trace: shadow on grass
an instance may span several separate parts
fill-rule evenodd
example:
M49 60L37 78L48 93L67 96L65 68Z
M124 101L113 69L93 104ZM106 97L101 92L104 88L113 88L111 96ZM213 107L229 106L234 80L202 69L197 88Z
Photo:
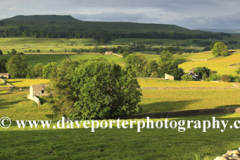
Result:
M179 111L183 110L186 106L191 104L200 102L202 100L200 99L195 99L197 100L193 100L177 101L172 101L158 102L146 104L142 104L140 105L142 108L143 109L141 113L137 113L140 114L149 113L160 112L164 112Z
M10 105L15 105L20 102L22 102L20 100L16 101L6 102L5 101L1 99L0 102L1 100L0 105L0 109L4 109L11 108L13 107Z
M10 81L12 82L6 81L11 84L12 84L20 82L24 82L22 81Z
M10 92L6 93L0 93L0 96L12 94L13 93L8 93Z
M238 104L234 105L225 105L217 107L216 106L217 110L219 108L231 108L229 107L233 108L237 108L240 107L240 105L236 105Z

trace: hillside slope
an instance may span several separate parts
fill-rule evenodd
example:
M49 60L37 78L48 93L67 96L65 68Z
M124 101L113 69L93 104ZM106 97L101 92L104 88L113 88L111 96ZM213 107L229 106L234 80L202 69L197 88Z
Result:
M175 32L182 33L201 33L201 31L194 31L181 27L175 25L159 24L143 24L139 23L121 22L97 22L81 21L76 19L69 15L65 16L55 15L33 15L31 16L17 16L10 18L4 19L0 21L0 30L9 30L13 29L30 30L39 30L70 31L68 30L77 31L84 31L82 32L91 31L104 31L124 33L136 33L157 32L166 32L171 33Z

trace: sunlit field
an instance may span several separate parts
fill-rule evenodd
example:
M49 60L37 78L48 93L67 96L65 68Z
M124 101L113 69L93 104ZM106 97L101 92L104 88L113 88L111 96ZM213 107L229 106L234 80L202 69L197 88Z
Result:
M224 82L212 82L194 81L173 81L169 80L153 79L138 79L138 82L141 87L229 87L233 87L233 85L232 83Z
M209 68L214 71L217 71L218 74L225 74L230 75L228 74L237 75L236 71L237 70L233 68L229 68L227 67L231 64L240 63L240 53L237 53L226 57L222 57L215 59L207 61L197 62L192 61L181 64L178 66L180 67L187 71L191 70L194 67L204 67L204 66Z
M8 82L16 87L30 87L31 85L44 84L49 83L50 80L48 79L8 79L7 82Z

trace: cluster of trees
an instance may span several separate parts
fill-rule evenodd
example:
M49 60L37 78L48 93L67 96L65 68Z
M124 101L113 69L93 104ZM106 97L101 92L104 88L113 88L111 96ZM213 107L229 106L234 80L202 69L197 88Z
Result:
M215 42L213 45L212 49L211 50L215 57L222 56L228 56L229 54L228 49L228 45L227 47L224 43L220 42Z
M172 75L173 75L176 80L180 80L182 75L184 74L184 72L182 68L178 68L178 61L173 59L173 55L167 50L165 50L161 52L160 57L158 61L152 60L148 61L143 54L139 53L133 54L128 55L125 59L125 66L124 66L127 71L131 72L134 77L144 77L163 78L165 75L165 73Z
M1 30L0 33L0 37L25 37L46 38L93 38L99 41L99 43L103 43L103 44L115 38L140 38L161 39L190 39L194 38L201 39L207 39L211 38L218 39L222 39L223 37L224 36L218 33L213 33L205 32L196 34L188 33L181 33L173 32L175 33L163 32L157 32L137 33L113 33L105 31L99 32L91 32L69 31L63 32L65 31L43 30L39 30L35 31L27 30L20 28L22 29L14 30L6 30L8 31Z
M18 52L14 49L11 49L11 51L7 51L8 54L11 55L24 55L24 53L22 52Z
M8 61L8 62L4 59L0 61L1 63L0 68L1 66L0 70L4 73L8 72L11 76L13 78L33 78L38 77L49 78L53 75L52 74L56 72L56 69L58 64L55 62L51 62L46 65L44 65L40 63L36 64L34 67L27 65L26 58L20 55L13 55ZM4 63L1 62L3 61Z

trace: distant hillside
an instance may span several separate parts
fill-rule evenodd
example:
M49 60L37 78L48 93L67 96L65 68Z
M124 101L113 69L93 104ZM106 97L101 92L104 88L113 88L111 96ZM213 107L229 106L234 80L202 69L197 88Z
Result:
M4 30L17 29L21 26L25 27L25 29L36 30L51 30L66 31L70 30L79 31L107 31L111 32L130 33L135 33L156 32L164 32L171 33L175 32L184 33L199 33L199 31L192 31L188 29L174 25L160 24L143 24L139 23L119 22L97 22L81 21L76 19L69 15L64 16L56 15L42 15L24 16L20 15L22 16L17 16L10 18L2 20L0 22L3 22L4 24L0 26L0 30Z
M181 27L175 25L159 24L145 24L141 23L119 22L97 22L81 21L76 19L69 15L65 16L53 15L34 15L32 16L16 16L11 18L5 19L0 21L0 37L24 37L47 38L93 38L97 40L101 43L105 43L113 39L118 38L141 38L164 39L190 39L194 38L207 39L223 39L222 35L215 33L207 32L196 30L191 30Z
M218 32L221 33L219 32L226 33L239 34L240 34L240 29L215 29L201 28L203 29L199 29L203 31L214 32Z
M36 21L80 21L76 19L69 15L35 15L29 16L17 15L19 16L15 16L11 18L8 18L3 20L1 20L6 22L9 21Z

